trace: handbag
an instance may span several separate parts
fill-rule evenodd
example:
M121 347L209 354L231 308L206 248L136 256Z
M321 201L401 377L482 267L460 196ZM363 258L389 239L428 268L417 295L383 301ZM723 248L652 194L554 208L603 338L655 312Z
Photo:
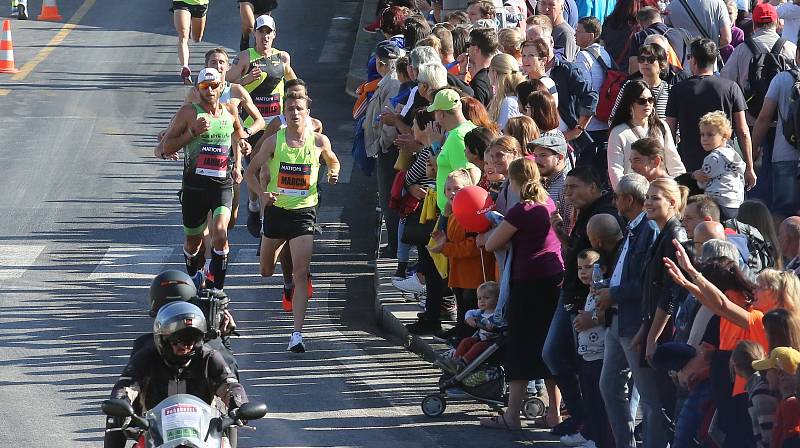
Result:
M416 246L422 246L427 244L431 237L436 221L433 220L422 223L420 219L422 211L422 207L418 207L414 212L406 217L404 227L403 233L400 240L405 244Z

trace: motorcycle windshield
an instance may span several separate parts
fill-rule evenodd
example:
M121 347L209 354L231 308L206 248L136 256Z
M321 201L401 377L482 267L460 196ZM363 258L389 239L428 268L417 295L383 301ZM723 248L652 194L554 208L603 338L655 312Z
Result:
M189 447L203 448L207 446L203 441L208 430L210 420L214 417L215 411L206 403L195 396L184 394L179 394L167 398L148 412L148 420L155 423L150 430L155 446L162 448ZM161 437L160 441L154 439Z

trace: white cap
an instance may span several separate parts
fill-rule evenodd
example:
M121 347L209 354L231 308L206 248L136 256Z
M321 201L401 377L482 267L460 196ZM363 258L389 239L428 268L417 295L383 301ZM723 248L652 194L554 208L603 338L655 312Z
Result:
M205 68L200 71L197 77L197 83L204 82L222 82L222 76L219 71L214 68Z
M276 31L276 27L274 19L269 15L261 15L256 19L255 24L255 30L265 26L269 27L272 31Z

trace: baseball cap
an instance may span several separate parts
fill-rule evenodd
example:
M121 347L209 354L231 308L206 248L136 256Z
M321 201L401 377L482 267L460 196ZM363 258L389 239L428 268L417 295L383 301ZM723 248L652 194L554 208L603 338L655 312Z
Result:
M778 14L776 8L772 4L768 3L758 3L754 8L752 12L752 19L755 24L762 24L773 23L778 21Z
M262 27L266 26L272 30L272 31L276 31L276 27L274 19L269 15L261 15L256 19L255 24L255 29L259 29Z
M768 358L752 362L753 369L758 370L765 370L775 368L785 371L786 373L795 374L800 363L800 352L790 347L776 347L770 354Z
M400 58L403 54L403 50L393 41L389 40L384 40L377 44L375 52L377 57L383 59L396 59Z
M451 89L443 89L436 94L433 102L427 109L428 112L441 111L449 111L461 106L460 96L457 92Z
M222 82L222 77L219 71L214 68L205 68L200 71L197 77L196 81L198 84L202 82Z
M540 147L548 149L558 154L566 155L568 150L566 140L563 134L559 130L549 131L544 133L538 138L526 144L529 148L536 147Z

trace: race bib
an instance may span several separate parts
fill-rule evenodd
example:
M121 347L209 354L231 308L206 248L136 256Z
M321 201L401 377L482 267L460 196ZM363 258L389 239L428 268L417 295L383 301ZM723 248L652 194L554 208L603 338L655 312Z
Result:
M312 168L310 164L294 164L281 162L279 167L278 180L277 185L279 194L296 197L303 197L308 196L311 185L311 170Z
M190 404L178 404L163 409L161 418L162 422L162 426L166 436L165 442L191 437L200 438L199 432L201 420L201 413L197 406Z
M202 144L200 151L197 157L196 168L195 174L203 176L218 178L223 178L227 177L229 161L229 147L220 145Z
M254 104L255 104L261 114L264 118L277 116L280 115L281 110L280 103L280 94L276 93L276 94L265 96L257 96L253 97Z

